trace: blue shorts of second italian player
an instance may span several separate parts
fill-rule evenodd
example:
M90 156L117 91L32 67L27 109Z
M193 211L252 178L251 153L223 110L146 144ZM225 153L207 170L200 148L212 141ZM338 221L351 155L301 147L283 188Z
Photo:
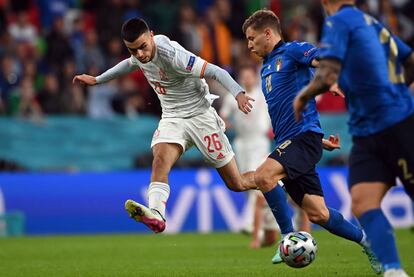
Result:
M302 205L302 201L305 194L318 195L323 197L323 193L318 173L316 171L316 165L319 161L322 155L322 141L323 135L312 131L307 131L296 136L291 139L287 140L278 146L268 157L271 158L279 162L283 167L287 175L282 181L286 190L292 199L300 206Z
M414 200L414 114L412 114L404 120L376 134L364 137L353 137L353 146L351 151L350 160L349 182L350 186L364 182L381 182L391 186L395 185L396 177L399 177L410 197Z

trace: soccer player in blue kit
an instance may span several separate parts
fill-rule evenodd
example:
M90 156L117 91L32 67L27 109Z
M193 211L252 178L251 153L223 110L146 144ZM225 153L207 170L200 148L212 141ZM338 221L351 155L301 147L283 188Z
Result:
M409 47L398 38L394 36L375 19L354 6L355 1L345 0L322 0L322 4L329 17L326 19L321 44L320 67L311 83L299 93L294 102L294 107L297 119L316 95L324 92L332 84L339 80L339 85L346 95L346 101L350 115L349 128L353 138L353 147L351 151L349 165L349 182L352 200L352 209L366 233L373 250L382 265L386 277L396 276L403 277L408 276L402 268L399 259L392 227L381 209L381 202L388 190L394 185L398 175L412 200L414 196L414 149L412 145L414 141L414 101L404 79L402 62L414 63L414 55Z
M263 58L263 65L261 70L262 90L266 99L271 120L275 135L276 148L256 171L254 178L257 185L263 193L277 220L283 235L285 222L280 222L280 213L286 213L278 196L280 181L284 184L285 189L291 197L307 214L311 222L318 224L334 234L355 242L362 246L370 261L372 267L376 273L381 272L381 267L370 249L363 231L356 226L345 220L339 212L325 205L322 188L315 166L321 157L323 148L322 143L323 134L319 121L315 100L311 100L308 106L302 113L304 119L299 122L295 121L292 104L296 95L313 77L313 67L318 66L318 49L307 42L295 42L285 43L282 38L279 19L273 12L266 10L259 10L249 17L244 23L242 27L248 41L248 48L254 53ZM280 262L278 252L272 262Z

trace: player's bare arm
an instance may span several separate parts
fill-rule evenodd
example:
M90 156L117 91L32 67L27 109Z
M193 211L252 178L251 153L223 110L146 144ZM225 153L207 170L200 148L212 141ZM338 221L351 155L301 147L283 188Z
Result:
M295 115L296 120L301 120L301 114L306 106L308 101L312 98L318 95L328 91L338 80L341 69L341 65L339 61L332 59L325 59L319 62L319 68L315 75L314 79L310 82L308 86L304 87L295 98L293 104Z
M334 83L329 89L330 92L335 96L339 96L343 98L345 98L345 96L341 89L340 88L337 83ZM321 67L320 66L320 64L319 60L315 59L313 59L311 63L311 66L317 68Z

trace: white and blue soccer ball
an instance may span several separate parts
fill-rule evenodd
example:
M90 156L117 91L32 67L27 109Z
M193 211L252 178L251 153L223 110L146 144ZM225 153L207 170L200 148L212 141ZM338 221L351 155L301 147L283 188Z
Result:
M317 246L316 242L312 236L308 233L303 231L299 231L297 232L293 232L286 235L281 242L279 246L280 248L280 254L282 259L288 266L296 268L300 268L305 267L312 263L315 260L317 251Z

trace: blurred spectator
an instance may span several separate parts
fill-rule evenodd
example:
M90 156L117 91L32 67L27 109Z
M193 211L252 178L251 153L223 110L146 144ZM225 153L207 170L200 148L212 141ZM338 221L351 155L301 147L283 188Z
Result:
M87 102L87 113L91 118L98 119L105 119L110 118L114 116L115 112L112 107L112 101L114 97L118 90L117 85L118 80L112 80L112 81L94 86L89 87L89 92ZM88 74L96 76L98 72L96 68L91 68Z
M37 101L34 88L32 79L26 77L23 78L17 91L13 92L16 94L17 106L16 114L21 117L30 119L34 121L40 121L42 116L42 109Z
M85 37L84 22L81 15L80 17L75 18L73 22L73 27L69 38L71 49L73 49L74 58L76 62L76 68L77 66L79 72L83 72L87 69L82 67L84 66L82 59L82 58L84 51Z
M62 101L64 104L64 110L66 113L75 114L85 114L86 110L86 100L84 95L83 88L78 84L72 86L68 86L63 90Z
M72 52L68 38L64 32L64 22L62 16L58 16L54 18L52 29L51 32L47 35L46 39L47 45L46 60L50 70L57 72L61 72L61 66L62 62L68 59L72 58L73 53Z
M147 6L145 10L149 17L149 26L158 34L164 34L170 37L174 26L173 22L176 22L176 17L178 10L178 6L175 1L167 0L154 0L152 4Z
M36 0L39 6L39 9L41 13L41 16L42 26L46 28L46 30L49 30L52 25L54 25L55 18L58 17L62 17L67 13L70 8L74 8L76 5L77 0Z
M137 86L133 79L128 77L121 78L121 85L119 93L117 93L113 99L112 103L115 111L126 115L130 118L133 118L137 116L146 109L145 100L140 94Z
M194 9L189 5L187 4L180 7L179 14L179 21L174 30L171 38L175 40L181 44L184 48L197 55L199 55L201 47L201 38L199 29L197 27L197 21L196 23L197 16Z
M82 53L80 56L81 57L79 70L83 72L87 69L92 67L96 67L99 73L100 72L104 71L106 67L105 63L105 59L101 49L98 44L98 40L97 33L93 30L88 31L85 36L85 41Z
M312 19L308 15L306 8L302 6L297 6L293 11L291 18L288 20L287 25L285 32L287 36L287 41L306 41L311 43L316 44L318 40L318 30Z
M30 79L39 96L39 102L47 114L52 113L86 113L87 91L79 87L72 87L71 80L74 73L88 71L91 67L100 72L114 65L129 55L120 37L120 28L125 20L132 17L145 17L157 33L170 35L187 49L209 61L217 64L232 72L252 62L261 62L248 51L245 38L241 31L241 24L247 16L256 10L265 7L274 11L280 16L287 40L296 40L317 42L323 22L323 15L319 0L302 1L260 0L245 1L231 0L185 0L181 1L169 0L154 0L150 3L139 0L6 0L0 0L0 114L10 113L16 106L10 107L14 102L9 99L12 91L20 91L21 76ZM142 113L160 114L159 100L148 84L142 72L138 70L113 85L115 91L113 103L115 111L131 115ZM404 0L358 0L357 4L368 13L372 14L412 46L414 45L414 1ZM346 110L342 99L326 94L317 101L321 112L341 112ZM223 89L212 81L208 80L211 90L220 95ZM55 87L49 79L57 79L57 90L50 88ZM408 81L414 76L414 72L406 72ZM42 85L47 71L48 85ZM221 101L215 101L214 105L219 105Z
M53 73L48 73L45 77L44 84L44 88L39 92L38 97L41 106L44 113L49 114L60 114L64 112L61 94L60 93L58 80L57 76Z
M8 55L7 55L5 56L4 56L1 62L0 81L0 98L2 99L2 103L5 105L8 101L9 95L11 92L13 88L17 87L20 78L20 74L18 65L16 61L12 56Z
M105 55L107 64L106 63L106 67L112 67L118 63L124 58L123 56L123 52L124 48L123 43L119 37L113 37L113 38L109 40L107 48L108 53Z
M122 0L108 0L104 1L97 0L93 1L96 11L96 29L98 33L99 40L99 44L105 47L107 47L109 41L114 37L120 37L120 30L123 23L123 17L124 13L123 2ZM107 52L106 48L103 50Z
M205 16L206 24L200 24L200 28L202 41L202 47L200 52L200 56L209 62L218 65L223 68L227 70L231 70L231 43L232 39L231 34L228 28L221 20L217 10L216 6L210 6L207 10Z
M38 67L36 61L33 59L29 59L24 61L23 66L23 76L24 76L32 80L36 91L40 90L43 86L43 84L44 76L38 71Z
M20 11L17 15L17 19L15 23L10 24L8 30L11 36L15 41L28 43L32 46L36 46L35 45L37 41L37 31L34 25L31 24L28 19L27 13L24 11Z
M399 24L397 16L397 13L395 9L390 2L390 0L380 0L379 3L379 18L382 23L393 33L397 35L399 34Z
M143 13L141 12L140 5L140 0L123 0L125 1L124 6L125 4L125 11L123 15L122 19L124 22L132 18L138 17L142 18L143 17Z

